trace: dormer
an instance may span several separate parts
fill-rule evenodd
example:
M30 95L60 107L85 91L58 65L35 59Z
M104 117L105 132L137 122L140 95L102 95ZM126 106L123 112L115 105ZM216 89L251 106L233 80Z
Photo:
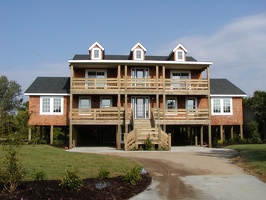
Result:
M171 52L170 56L169 54L169 59L171 59L175 61L186 61L186 53L188 52L184 46L180 44Z
M102 60L104 57L104 48L97 42L95 42L89 49L89 53L91 61L92 60Z
M139 42L131 49L131 59L134 60L145 60L145 56L146 50Z

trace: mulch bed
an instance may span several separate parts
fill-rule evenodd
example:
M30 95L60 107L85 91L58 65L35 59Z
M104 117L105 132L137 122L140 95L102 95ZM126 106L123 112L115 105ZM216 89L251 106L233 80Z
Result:
M84 179L84 183L82 187L77 191L73 190L69 190L60 188L59 185L60 181L58 180L29 181L21 183L17 190L11 194L4 192L0 192L0 199L2 200L6 199L31 200L43 199L50 200L54 199L59 200L63 200L90 199L102 199L100 200L109 199L113 199L117 200L122 199L128 199L134 196L143 191L150 185L151 181L151 176L148 174L143 174L141 179L133 186L127 182L123 180L123 177L107 178L109 179L101 180L108 184L109 186L102 189L97 189L95 185L101 181L97 178L92 178Z

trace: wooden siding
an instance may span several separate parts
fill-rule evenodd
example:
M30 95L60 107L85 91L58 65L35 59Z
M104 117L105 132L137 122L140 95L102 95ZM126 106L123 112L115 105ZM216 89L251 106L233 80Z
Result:
M233 115L211 115L211 124L214 125L243 125L243 114L242 99L241 97L235 98L237 97L233 98L232 97L233 107Z
M50 125L57 126L64 126L69 125L69 114L70 108L69 106L70 104L68 95L67 98L65 95L64 100L64 104L63 115L40 115L40 96L30 96L29 99L29 106L30 118L28 122L29 125L33 125L44 126L48 125L49 127Z

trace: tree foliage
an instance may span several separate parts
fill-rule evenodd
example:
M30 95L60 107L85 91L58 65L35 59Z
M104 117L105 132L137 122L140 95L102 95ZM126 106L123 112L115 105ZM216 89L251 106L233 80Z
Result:
M0 135L6 134L11 132L12 126L11 121L12 123L13 118L16 114L18 109L21 107L22 101L22 92L21 87L17 82L13 81L9 81L7 77L5 76L0 76Z
M244 106L249 108L253 111L254 115L255 118L257 122L262 128L264 134L264 141L266 138L266 129L265 125L266 121L266 92L264 91L255 91L253 95L253 97L250 97L244 100Z

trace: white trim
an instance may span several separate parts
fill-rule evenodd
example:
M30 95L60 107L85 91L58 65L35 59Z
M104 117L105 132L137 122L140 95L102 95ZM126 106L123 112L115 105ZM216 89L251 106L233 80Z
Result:
M171 96L167 96L166 98L166 102L165 109L168 110L172 110L168 108L167 100L168 101L169 100L175 100L175 108L173 109L178 109L178 101L176 96L172 97Z
M135 49L133 52L133 59L136 60L144 60L144 51L141 49ZM137 51L140 51L141 53L141 58L137 58Z
M186 70L182 71L184 70L170 70L170 78L173 79L173 73L188 73L189 77L188 79L191 79L191 71ZM186 80L185 78L184 80Z
M142 50L146 52L146 51L145 47L138 42L135 46L131 48L131 51L135 50L137 46L138 47L139 46Z
M80 110L81 99L89 99L89 108L88 109L92 108L91 107L91 96L80 96L79 98L78 107Z
M110 64L156 64L154 65L163 64L167 65L176 64L180 64L185 65L183 64L192 65L210 65L214 64L211 62L207 62L189 61L160 61L142 60L68 60L68 63L98 63L105 64L109 63Z
M235 95L231 94L225 95L214 94L212 95L211 93L210 97L246 97L248 96L244 94L242 95Z
M60 96L40 96L40 115L63 115L64 113L64 97ZM53 112L53 108L54 102L53 103L54 98L60 98L61 100L61 111L59 112ZM49 98L50 100L50 112L44 112L42 111L43 105L43 98Z
M183 49L183 51L187 53L188 52L186 48L181 44L177 44L179 45L177 46L173 49L173 52L176 52L179 48Z
M179 49L175 51L175 61L185 61L185 52L182 50ZM182 57L180 60L178 57L178 53L181 52L182 53Z
M222 98L221 96L220 98L218 97L216 98L211 98L211 115L217 115L221 116L223 115L227 116L229 115L233 115L233 102L232 97ZM219 99L220 101L220 113L214 113L213 110L213 99ZM230 99L230 113L224 113L223 110L224 106L223 101L223 99Z
M104 48L97 42L94 43L94 44L90 46L89 51L91 50L96 46L98 46L103 52L104 50Z
M107 78L107 69L86 69L85 72L85 78L88 78L88 72L104 72L104 78Z
M187 101L191 99L195 100L195 108L193 109L198 109L198 104L197 97L192 96L190 97L186 97L185 100L185 108L188 109L187 107L188 105L187 106Z
M70 94L68 93L24 93L25 96L70 96Z
M102 58L102 50L101 49L96 47L97 48L93 48L91 51L91 55L92 53L91 58L92 59L97 60L101 60ZM99 57L95 57L95 50L98 50L99 52Z
M114 106L113 105L113 103L112 96L100 96L100 108L105 108L107 107L102 107L102 99L110 99L110 107Z

